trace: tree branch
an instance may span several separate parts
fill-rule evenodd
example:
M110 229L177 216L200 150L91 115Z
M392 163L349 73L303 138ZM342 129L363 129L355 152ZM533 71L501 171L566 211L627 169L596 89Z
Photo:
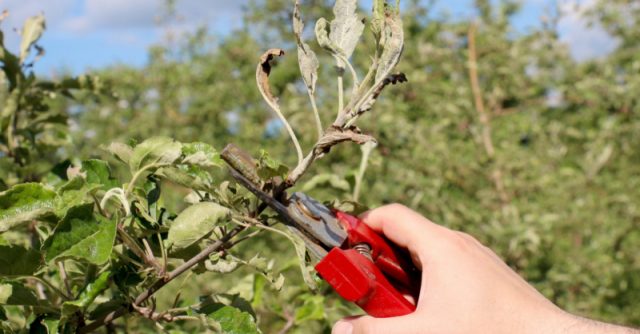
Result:
M481 125L481 139L485 150L488 157L494 166L491 174L491 178L502 203L505 204L509 202L509 197L506 192L502 178L502 171L495 162L495 149L492 141L491 132L490 119L488 113L486 112L479 81L478 74L478 68L475 35L477 28L475 24L471 24L468 31L468 57L469 77L476 110L478 114Z
M147 300L156 292L177 277L208 257L213 252L221 250L229 240L239 233L248 228L244 226L236 226L220 239L208 246L195 256L184 263L156 282L146 290L136 297L133 303L126 308L121 308L117 310L113 311L91 323L78 329L78 333L88 333L130 312Z

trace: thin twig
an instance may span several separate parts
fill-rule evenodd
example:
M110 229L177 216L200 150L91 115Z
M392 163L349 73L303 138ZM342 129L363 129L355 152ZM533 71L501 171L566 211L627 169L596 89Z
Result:
M320 117L319 112L317 108L315 97L311 90L308 89L308 93L314 114L316 124L318 133L318 139L322 137L324 131L323 130L322 123Z
M286 310L284 314L284 315L287 320L287 321L284 326L278 333L279 334L285 334L294 326L295 322L295 316L288 310Z
M475 37L477 28L475 24L471 24L468 31L468 59L469 75L475 107L482 127L481 132L481 137L486 154L493 164L493 170L491 173L491 178L502 203L505 204L509 202L509 198L506 192L502 178L502 171L495 163L495 151L491 135L491 129L489 116L485 109L484 103L478 77L478 68L476 46Z
M63 282L66 289L67 295L72 296L73 295L68 278L64 265L63 261L59 261L58 264L61 279Z
M231 230L219 240L208 246L199 253L157 281L146 290L137 296L130 307L132 308L141 304L151 297L156 292L174 279L182 274L198 263L207 258L210 254L223 248L228 241L236 235L247 228L243 226L237 226ZM78 329L78 333L88 333L130 312L128 308L121 308L107 314L104 316L87 325Z

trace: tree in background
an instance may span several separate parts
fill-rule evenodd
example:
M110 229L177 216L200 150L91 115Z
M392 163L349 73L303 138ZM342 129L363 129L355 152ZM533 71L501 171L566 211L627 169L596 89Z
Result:
M410 2L403 14L405 49L398 70L406 74L409 83L388 87L373 109L358 120L358 125L377 140L377 148L365 154L355 146L342 145L314 164L296 187L318 198L355 209L390 202L402 202L442 224L471 233L494 250L545 295L569 311L607 321L639 325L640 265L636 255L639 242L640 199L638 84L637 8L625 1L600 1L589 15L622 42L613 53L601 59L576 63L558 37L556 25L561 16L550 16L540 28L517 33L511 22L520 9L516 1L494 3L480 0L475 3L478 18L473 21L434 17L431 6ZM131 164L122 164L95 149L111 141L150 144L144 139L160 135L176 138L181 143L204 142L220 148L230 141L250 150L267 171L279 170L281 166L259 151L262 147L289 166L296 165L297 156L276 114L267 112L254 82L257 57L273 45L284 45L286 56L278 58L269 78L269 87L303 147L311 147L317 139L317 129L308 95L308 85L299 74L296 39L291 35L291 1L278 0L249 6L242 30L216 41L203 29L151 48L149 65L142 69L120 67L101 70L99 76L113 87L116 98L105 97L50 101L51 109L66 116L68 108L81 109L71 117L79 126L69 133L73 144L36 162L52 166L68 158L86 174L84 185L59 186L60 196L76 196L78 192L102 198L117 181L131 179ZM149 315L170 331L193 331L194 320L157 318L162 310L177 310L176 316L194 316L192 312L238 316L266 331L326 331L333 320L354 311L320 285L321 295L308 291L296 266L296 251L283 235L259 232L250 243L239 243L228 258L212 255L186 279L175 279L136 312ZM190 204L181 201L182 196L199 203L190 189L212 191L191 179L163 176L146 178L142 175L131 213L139 225L129 233L137 244L147 239L149 246L114 248L112 274L101 280L95 264L80 265L64 260L75 296L87 295L89 282L105 282L110 289L67 309L97 319L124 305L157 275L150 253L162 264L161 244L141 231L157 231L164 238L161 221L178 219ZM325 88L314 95L321 124L332 124L340 104L334 56L313 43L313 23L301 35L320 60L316 83ZM367 31L350 61L357 73L365 73L377 40ZM225 174L210 166L178 164L175 171L192 173L196 181L223 181ZM332 17L332 2L304 2L301 7L305 22ZM155 323L137 316L114 326L132 331L154 330ZM60 180L42 171L37 178L15 177L8 185L26 181L72 183L65 172ZM221 183L215 193L230 202L243 200L231 183ZM9 307L6 313L9 320L33 323L39 314L25 312L24 320L16 320L16 310L35 310L34 306ZM77 157L104 158L110 162L111 177L101 162L81 163ZM91 174L102 175L102 186L87 191ZM351 89L350 72L345 67L342 86L347 93ZM193 144L181 144L179 162L187 157ZM279 291L264 287L279 282L281 272L287 280ZM196 302L211 306L207 311L188 307ZM45 274L57 278L62 271L53 268ZM62 279L50 283L65 293ZM6 231L3 235L6 245L14 245ZM159 188L164 190L160 199L152 201ZM231 271L222 280L216 271ZM194 255L185 248L184 260Z

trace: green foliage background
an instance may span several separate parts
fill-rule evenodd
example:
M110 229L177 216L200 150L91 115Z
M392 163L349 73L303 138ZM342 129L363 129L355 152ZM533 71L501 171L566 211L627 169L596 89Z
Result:
M481 135L486 126L480 120L469 77L469 29L471 21L433 16L428 5L411 2L403 12L405 48L398 70L406 74L410 82L388 87L378 104L357 123L361 129L379 140L369 161L359 202L371 207L400 201L438 223L470 233L497 252L504 260L553 301L571 312L609 322L640 326L640 97L640 11L627 0L600 1L588 15L621 41L617 49L604 58L577 63L559 40L556 25L559 16L549 16L541 28L518 33L510 21L519 11L518 2L502 1L496 4L481 0L474 4L478 14L476 38L478 76L482 99L490 120L490 136L496 153L488 154ZM206 142L220 149L231 141L258 157L261 148L291 167L296 162L290 141L260 97L253 78L258 57L267 48L280 47L288 51L274 69L271 78L272 89L304 147L311 147L315 138L313 116L299 73L290 23L292 1L272 0L247 7L243 28L225 37L214 37L204 29L167 40L149 49L149 62L144 68L112 67L93 73L109 84L114 95L77 93L74 100L44 97L52 113L66 116L73 125L64 139L64 148L36 157L28 169L13 165L1 155L0 186L3 190L19 182L46 180L47 171L66 158L75 163L90 158L110 159L114 175L126 174L107 153L97 149L113 142L141 141L152 136L169 136L181 142ZM186 301L206 294L237 293L251 302L260 327L265 333L277 332L293 318L292 332L328 331L333 320L355 311L324 288L325 298L307 291L296 268L294 247L279 235L264 234L235 250L239 256L258 253L275 260L276 266L286 274L285 286L281 292L267 289L257 298L255 287L264 279L243 269L226 276L208 273L177 279L159 293L158 304L170 305L178 290ZM356 145L341 145L313 166L297 187L322 200L351 200L361 152ZM321 66L320 70L318 104L324 125L332 122L337 107L333 66ZM303 2L303 16L309 23L330 13L330 1ZM164 204L176 212L185 206L180 199L189 193L173 183L166 183ZM360 72L365 71L373 38L365 32L365 43L359 46L352 62ZM132 331L155 331L151 321L128 320L121 325ZM174 332L190 331L188 324L176 323L168 326ZM316 49L324 64L331 64L330 55ZM496 189L496 171L504 189Z

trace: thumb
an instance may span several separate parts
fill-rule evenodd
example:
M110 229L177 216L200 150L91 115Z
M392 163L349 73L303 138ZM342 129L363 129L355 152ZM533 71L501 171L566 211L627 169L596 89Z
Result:
M412 315L388 318L374 318L370 316L362 316L345 318L337 322L332 329L332 334L376 334L413 333L424 332L424 330L416 327L416 321L412 319Z

